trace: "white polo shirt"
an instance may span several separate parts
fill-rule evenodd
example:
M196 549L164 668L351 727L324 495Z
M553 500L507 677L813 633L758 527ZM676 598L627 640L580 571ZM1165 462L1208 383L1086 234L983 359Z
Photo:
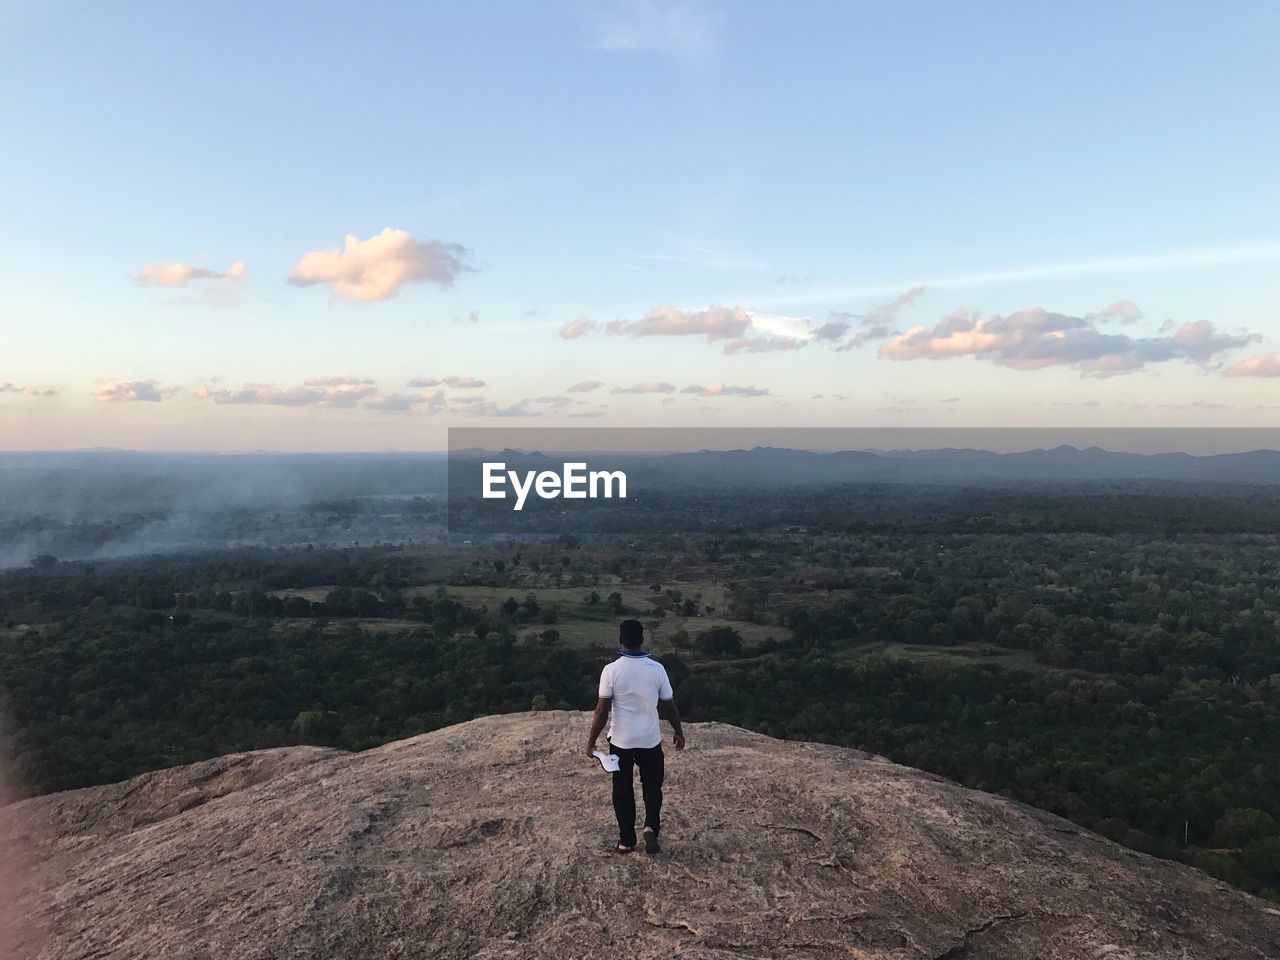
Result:
M662 739L657 708L659 700L670 701L674 696L666 670L661 664L651 659L647 653L623 651L619 658L602 669L598 697L612 699L611 717L607 735L612 746L625 749L636 748L651 748L661 744Z

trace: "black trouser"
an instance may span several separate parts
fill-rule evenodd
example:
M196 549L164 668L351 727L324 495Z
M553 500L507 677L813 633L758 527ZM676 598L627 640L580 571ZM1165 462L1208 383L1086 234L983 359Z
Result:
M619 757L619 770L612 774L612 800L619 827L619 843L632 847L638 842L635 829L636 809L633 776L634 767L639 767L645 811L645 826L657 834L660 829L660 816L663 797L662 790L664 778L664 757L661 744L651 748L618 748L610 744L610 750Z

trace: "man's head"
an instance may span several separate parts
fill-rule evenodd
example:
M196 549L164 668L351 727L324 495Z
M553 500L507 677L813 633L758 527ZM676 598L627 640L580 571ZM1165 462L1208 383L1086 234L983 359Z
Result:
M633 619L628 619L621 622L619 630L619 640L622 647L629 650L638 650L644 644L643 627L640 621Z

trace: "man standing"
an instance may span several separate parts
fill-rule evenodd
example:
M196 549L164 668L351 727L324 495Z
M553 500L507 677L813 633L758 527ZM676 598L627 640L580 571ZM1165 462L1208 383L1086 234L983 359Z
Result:
M639 767L645 810L643 837L647 854L658 854L664 763L659 715L671 722L674 733L672 743L677 751L684 749L685 741L670 682L664 667L642 650L644 640L642 623L631 618L620 623L619 638L622 649L619 658L605 667L601 674L598 702L592 719L588 743L588 756L592 755L598 738L612 709L608 735L610 750L619 757L619 769L612 774L612 798L619 829L618 853L631 853L636 845L633 768Z

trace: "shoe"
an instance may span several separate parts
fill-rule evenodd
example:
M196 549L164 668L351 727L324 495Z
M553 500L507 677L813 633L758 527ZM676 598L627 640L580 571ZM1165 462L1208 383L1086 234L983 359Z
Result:
M658 840L658 836L652 829L644 829L643 834L644 845L646 854L656 854L660 852L660 846Z

